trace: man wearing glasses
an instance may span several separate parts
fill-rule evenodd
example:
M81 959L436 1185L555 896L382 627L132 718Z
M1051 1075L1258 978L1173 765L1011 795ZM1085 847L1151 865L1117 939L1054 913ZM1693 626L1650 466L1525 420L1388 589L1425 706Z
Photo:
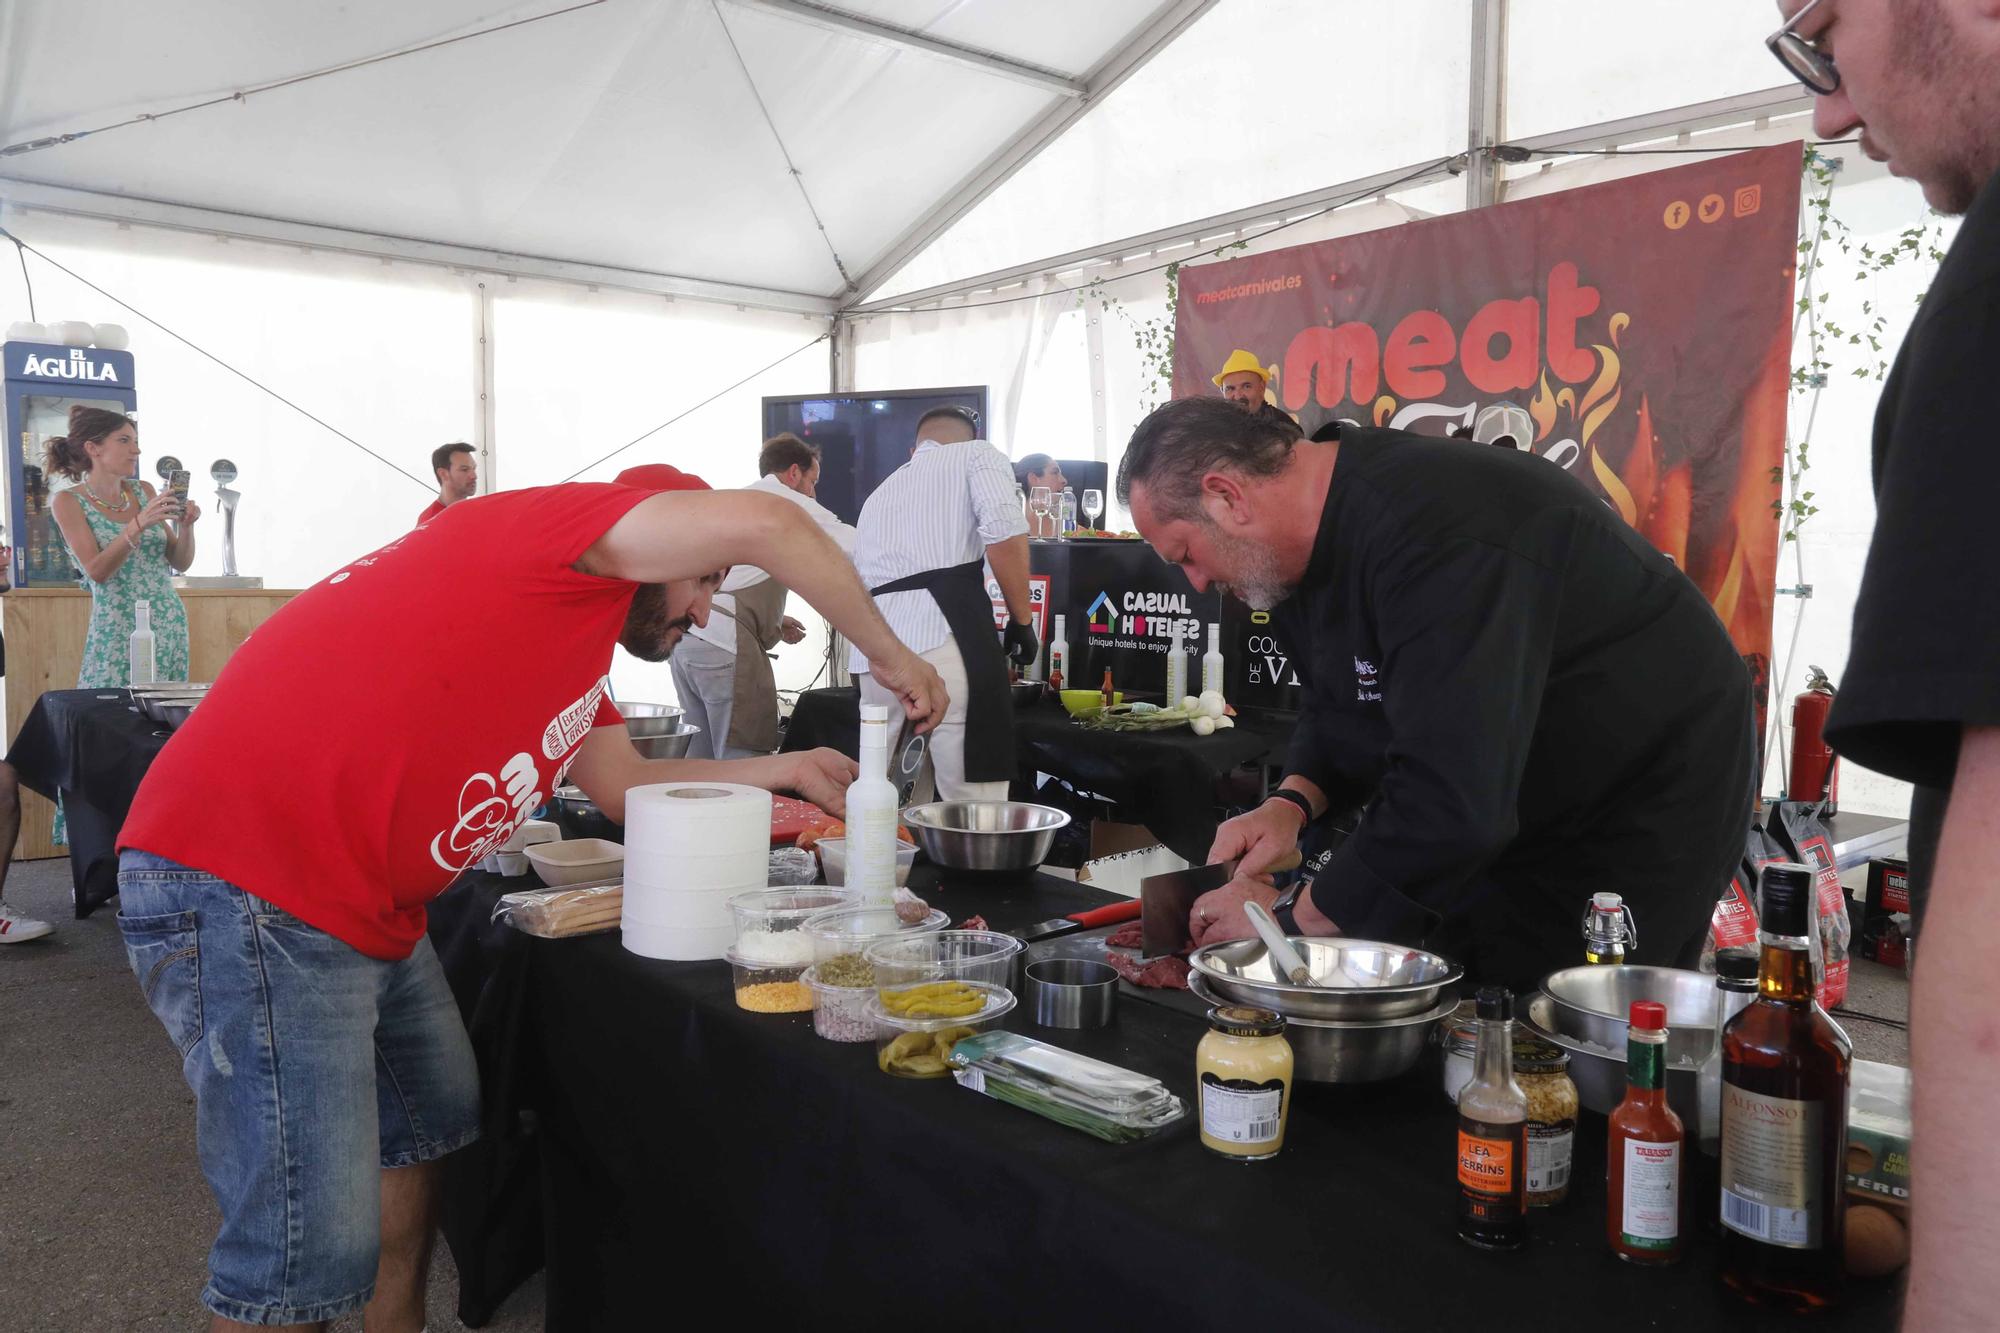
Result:
M1990 382L2000 358L2000 7L1986 0L1780 0L1785 25L1766 42L1788 70L1816 94L1815 131L1826 139L1859 134L1862 151L1920 185L1930 205L1965 220L1907 335L1878 406L1872 448L1878 519L1855 612L1852 656L1827 730L1830 743L1860 764L1915 783L1910 845L1913 898L1929 882L1911 1037L1916 1097L1913 1250L1903 1327L1930 1330L1991 1329L2000 1300L2000 1272L1986 1252L2000 1163L1956 1148L1981 1141L2000 1096L2000 971L1992 963L2000 933L1990 906L2000 875L2000 563L1989 514L2000 476Z

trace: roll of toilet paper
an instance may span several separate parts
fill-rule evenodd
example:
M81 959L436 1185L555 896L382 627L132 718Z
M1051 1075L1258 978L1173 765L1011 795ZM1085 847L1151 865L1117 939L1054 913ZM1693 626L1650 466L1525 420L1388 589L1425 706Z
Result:
M763 888L767 878L771 799L768 791L736 783L686 782L647 785L629 790L626 795L624 945L641 956L681 960L719 958L733 940L733 922L726 899L748 888Z
M718 960L722 958L734 940L734 924L715 928L687 928L657 925L647 922L628 919L623 922L623 946L629 951L643 957L676 961Z

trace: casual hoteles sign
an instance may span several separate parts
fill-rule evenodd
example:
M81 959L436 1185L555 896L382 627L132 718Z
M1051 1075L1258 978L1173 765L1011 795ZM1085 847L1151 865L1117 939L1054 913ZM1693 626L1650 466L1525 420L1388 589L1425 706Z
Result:
M1510 400L1525 409L1533 424L1532 451L1585 479L1637 529L1678 563L1707 595L1758 678L1760 711L1767 683L1778 532L1776 514L1786 415L1801 156L1795 143L1466 213L1181 271L1174 382L1176 396L1214 393L1210 379L1237 347L1278 371L1266 394L1310 432L1334 417L1443 435L1491 404Z

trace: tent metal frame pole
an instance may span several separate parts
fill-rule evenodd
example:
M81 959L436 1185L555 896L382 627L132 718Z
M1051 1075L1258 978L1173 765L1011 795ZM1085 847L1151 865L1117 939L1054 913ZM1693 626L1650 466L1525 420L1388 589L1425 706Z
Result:
M1497 202L1497 170L1490 148L1503 140L1505 97L1507 0L1472 0L1471 15L1467 150L1465 177L1467 210L1481 208Z
M829 392L837 394L852 392L856 386L855 353L855 340L856 326L852 319L843 314L836 314L831 319L829 342Z
M489 494L498 489L497 444L494 428L494 310L492 286L482 277L474 284L475 365L473 445L479 460L478 484L481 494Z
M857 36L950 61L983 73L1009 79L1057 96L1080 99L1088 95L1087 85L1058 71L979 48L927 35L922 32L811 0L729 0L737 6L762 10L833 32Z
M0 203L34 210L385 259L457 270L686 298L791 313L830 316L839 302L825 295L759 287L460 246L70 188L0 177Z
M1194 221L850 306L848 314L872 314L1021 283L1031 278L1174 249L1199 246L1205 238L1228 237L1341 201L1358 201L1393 186L1399 190L1413 189L1449 177L1450 168L1440 161L1427 171L1419 164L1378 173ZM1513 145L1539 152L1612 149L1670 139L1674 136L1810 113L1812 96L1794 85L1669 108L1656 112L1510 141ZM1496 196L1505 199L1504 182L1496 180Z
M1066 100L1045 113L964 179L959 185L869 261L854 282L854 290L863 296L874 290L1037 155L1102 99L1148 62L1216 4L1219 0L1168 0L1142 25L1084 77L1084 96Z

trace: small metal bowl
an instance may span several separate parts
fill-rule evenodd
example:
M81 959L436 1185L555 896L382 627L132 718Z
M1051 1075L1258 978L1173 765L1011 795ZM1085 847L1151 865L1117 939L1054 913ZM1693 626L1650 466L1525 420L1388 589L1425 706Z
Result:
M691 724L679 724L677 728L662 734L632 737L632 743L643 758L650 759L680 758L685 756L700 728Z
M1076 1030L1103 1027L1111 1021L1116 1007L1118 973L1108 964L1081 958L1047 958L1028 964L1024 970L1026 999L1037 1025Z
M1699 1063L1712 1045L1717 991L1712 977L1699 971L1640 965L1585 965L1560 970L1543 979L1542 990L1550 999L1553 1025L1560 1035L1591 1043L1623 1055L1627 1046L1630 1004L1638 1000L1654 1000L1666 1005L1668 1030L1666 1058L1669 1066L1678 1062Z
M138 703L143 713L152 721L171 724L168 714L170 709L179 706L191 707L206 697L203 691L185 694L149 695L138 696Z
M199 699L168 699L161 702L160 719L169 727L175 729L186 722L200 701Z
M1449 1016L1457 1006L1454 998L1447 997L1434 1006L1418 1013L1363 1021L1337 1021L1286 1016L1286 1038L1294 1053L1294 1079L1306 1082L1352 1084L1384 1081L1405 1074L1420 1061L1436 1024ZM1189 977L1191 992L1215 1005L1235 1003L1212 990L1211 979L1198 972Z
M1011 801L947 801L909 807L903 814L903 821L929 859L944 868L971 871L1019 871L1035 869L1047 857L1057 833L1070 822L1069 814L1051 807Z
M1190 955L1190 965L1226 1002L1271 1009L1289 1018L1347 1022L1400 1018L1423 1013L1454 997L1464 969L1439 956L1406 946L1342 937L1289 937L1318 985L1299 986L1279 980L1263 943L1255 938L1205 946Z

